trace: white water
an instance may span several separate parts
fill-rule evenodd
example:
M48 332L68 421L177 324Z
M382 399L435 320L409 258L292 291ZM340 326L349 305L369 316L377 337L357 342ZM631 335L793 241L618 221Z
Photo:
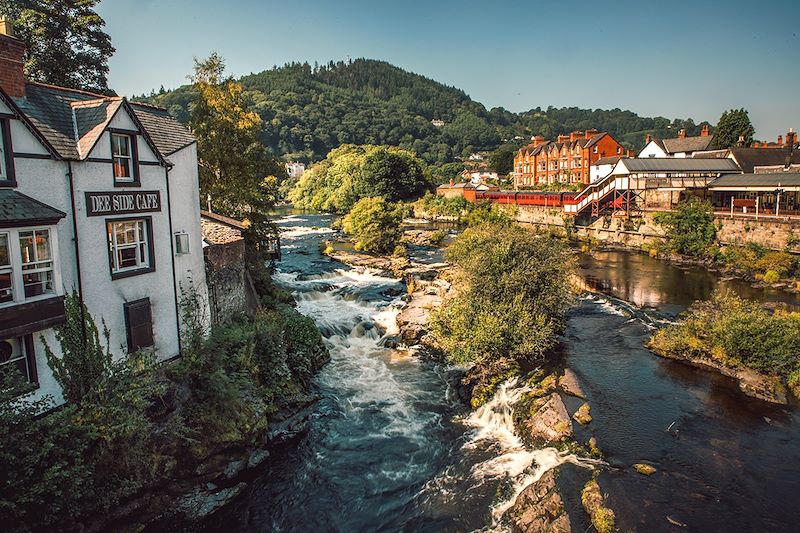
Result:
M472 467L472 475L477 479L489 478L498 479L509 478L512 483L510 497L499 502L492 507L492 516L496 526L502 516L513 504L519 494L527 487L540 479L543 474L549 470L565 463L571 463L589 468L597 462L579 458L573 454L559 452L556 448L551 447L535 450L528 450L514 431L513 416L513 406L530 388L518 385L517 379L513 378L500 385L492 399L467 417L464 422L475 428L470 440L462 447L467 450L485 446L488 442L495 447L497 451L495 456Z

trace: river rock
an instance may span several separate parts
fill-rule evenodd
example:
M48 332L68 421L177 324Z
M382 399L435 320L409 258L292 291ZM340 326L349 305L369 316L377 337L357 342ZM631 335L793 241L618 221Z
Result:
M568 533L572 531L571 524L555 482L556 478L555 470L551 469L543 474L541 478L524 489L518 496L513 505L506 514L511 523L512 531L523 533Z
M178 505L180 509L186 516L192 520L197 520L209 515L229 502L239 494L247 486L243 482L234 486L215 491L197 488L181 500Z
M649 476L655 473L657 469L651 465L644 463L637 463L633 465L635 470L639 473L643 475Z
M560 442L572 436L573 432L573 427L568 413L563 401L558 393L552 393L550 396L536 400L541 403L534 415L523 424L529 435L535 441L541 441L548 444L552 444Z
M590 407L588 403L584 402L580 407L573 415L573 419L577 422L582 425L586 425L592 421L592 417L590 413Z
M615 515L613 511L605 505L605 498L596 480L592 479L585 486L583 490L581 499L583 507L590 517L592 524L598 533L613 533L615 530Z
M427 333L427 324L431 310L441 305L442 301L442 297L436 292L431 294L423 288L415 292L410 300L397 316L396 321L400 331L400 335L402 339L406 344L411 345L420 343L423 338Z
M570 369L568 368L564 370L564 374L559 381L559 386L564 393L581 399L586 399L584 392L580 386L576 374Z

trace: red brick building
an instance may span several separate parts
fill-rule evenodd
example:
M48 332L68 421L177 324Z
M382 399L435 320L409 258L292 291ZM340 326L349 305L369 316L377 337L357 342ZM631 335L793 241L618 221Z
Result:
M628 153L610 134L593 130L576 131L566 135L560 135L556 141L549 141L540 136L533 137L531 144L520 149L514 160L514 181L516 186L520 187L559 183L570 184L579 183L586 184L590 183L590 166L600 158L624 155Z

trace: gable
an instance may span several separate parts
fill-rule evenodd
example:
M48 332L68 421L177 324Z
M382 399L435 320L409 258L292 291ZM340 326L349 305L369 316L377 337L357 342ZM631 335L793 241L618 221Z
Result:
M137 147L138 151L137 155L140 162L159 162L159 158L149 143L143 130L131 116L127 106L120 105L106 123L100 125L101 130L93 133L97 136L92 139L93 143L88 153L81 152L82 158L89 158L108 159L111 154L111 133L115 131L136 135ZM84 144L83 137L80 144Z

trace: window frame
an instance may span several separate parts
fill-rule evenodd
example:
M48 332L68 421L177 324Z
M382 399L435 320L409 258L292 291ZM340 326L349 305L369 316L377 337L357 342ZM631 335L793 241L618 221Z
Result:
M115 129L108 128L111 157L111 168L115 187L140 187L141 183L139 167L138 148L138 136L139 132L135 131ZM117 156L114 151L114 137L117 136L127 138L128 142L130 169L130 177L117 177L115 170L115 159L126 156Z
M127 354L131 354L139 350L155 346L155 335L153 329L153 320L152 303L149 297L143 298L123 303L124 323L125 323L126 343ZM133 338L133 331L131 327L131 310L146 303L149 316L149 336L150 344L134 347Z
M0 264L0 274L5 273L9 274L10 286L7 288L10 293L11 299L4 302L0 301L0 306L7 304L13 304L15 301L15 295L16 293L15 288L14 259L12 251L12 236L10 231L0 231L0 237L6 237L6 246L8 258L8 264Z
M152 217L134 216L135 217L109 218L105 218L105 229L107 246L109 246L108 251L109 270L112 280L116 280L148 273L156 271L156 265L155 250L153 236ZM144 232L146 240L146 247L149 257L148 265L136 268L132 268L115 272L114 267L115 260L114 249L112 246L112 235L109 230L110 224L135 221L144 221L145 225Z
M28 370L27 383L37 389L40 387L38 377L38 373L34 342L33 341L33 334L27 334L22 336L7 338L0 338L0 342L15 339L24 352L23 356L16 359L24 359ZM0 368L7 364L13 364L11 361L4 363L0 363ZM28 394L29 390L21 391L20 395Z
M34 260L27 263L23 262L22 251L22 245L20 242L20 256L19 261L22 278L22 293L26 301L33 299L50 295L56 296L55 279L55 264L52 240L52 233L49 228L22 228L17 231L17 241L21 239L23 233L31 233L33 250L35 256ZM38 274L50 272L50 283L53 285L49 292L44 292L31 296L26 295L26 285L24 279L25 274ZM37 234L47 232L47 244L49 257L45 259L38 258L39 251L36 242ZM39 265L45 263L49 263L48 269ZM25 268L26 265L30 265L34 268ZM43 283L39 280L38 284Z
M11 129L10 125L11 121L10 117L4 116L0 116L0 148L2 151L0 158L0 164L4 173L0 175L0 186L8 186L15 187L17 184L16 179L13 149L13 144L11 134Z
M11 278L12 300L0 303L0 308L5 308L25 304L63 295L61 280L59 245L57 226L39 226L4 228L0 228L0 233L8 235L10 265L11 271ZM29 297L25 297L22 263L22 257L21 246L19 242L20 234L28 231L47 231L49 235L50 258L52 277L52 291Z
M189 240L189 236L188 232L184 231L178 231L173 234L174 238L175 252L176 255L186 255L191 253L191 248ZM185 249L179 243L179 239L185 239L186 242Z

